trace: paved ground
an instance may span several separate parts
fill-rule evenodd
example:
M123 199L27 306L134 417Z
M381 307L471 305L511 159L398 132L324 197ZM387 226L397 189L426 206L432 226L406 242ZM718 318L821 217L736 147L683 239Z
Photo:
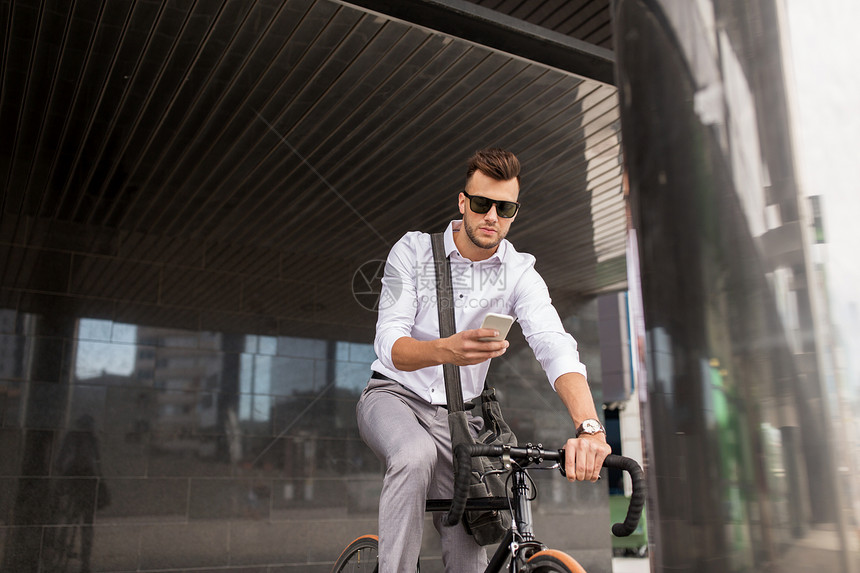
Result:
M613 573L650 573L650 564L648 558L624 557L614 557L612 560Z
M851 571L860 572L860 532L849 535L842 541L832 526L818 526L809 529L801 539L794 539L779 548L772 557L772 561L760 563L758 570L761 573L830 573ZM650 563L648 558L622 557L613 557L612 562L613 573L650 573ZM842 554L842 544L847 542L849 552ZM782 538L789 538L785 534Z

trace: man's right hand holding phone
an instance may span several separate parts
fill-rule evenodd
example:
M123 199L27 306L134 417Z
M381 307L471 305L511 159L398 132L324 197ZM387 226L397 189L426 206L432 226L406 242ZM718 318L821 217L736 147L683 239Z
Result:
M480 340L496 337L500 334L496 329L480 328L460 332L440 341L448 354L450 359L444 362L462 366L477 364L502 355L509 346L509 342L505 340Z
M505 338L514 320L513 316L492 313L488 313L485 317L481 328L462 331L449 337L426 341L418 341L410 337L404 337L397 340L392 348L392 359L396 368L405 371L412 371L422 368L448 363L463 366L473 365L481 363L504 354L509 345Z

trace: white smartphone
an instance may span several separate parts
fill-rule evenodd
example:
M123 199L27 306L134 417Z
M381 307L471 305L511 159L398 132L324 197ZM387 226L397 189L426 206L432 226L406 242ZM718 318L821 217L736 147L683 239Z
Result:
M488 313L484 318L481 327L482 328L497 330L500 334L496 337L487 337L478 339L482 341L500 341L505 339L508 333L510 328L514 321L514 317L508 315L493 313Z

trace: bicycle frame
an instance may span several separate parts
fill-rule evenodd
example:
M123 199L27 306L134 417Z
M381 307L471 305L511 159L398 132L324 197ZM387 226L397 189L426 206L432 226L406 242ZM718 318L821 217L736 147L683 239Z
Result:
M536 547L535 552L543 546L534 536L528 480L525 467L516 466L511 471L512 495L510 499L502 498L472 498L466 501L465 511L482 510L513 511L511 527L506 534L505 538L500 542L484 573L500 573L504 571L518 572L528 557L526 553L527 546ZM426 512L446 512L451 509L452 499L431 499L426 502ZM518 540L514 539L517 534Z
M526 467L514 463L511 472L511 498L469 498L465 504L465 511L484 510L513 511L511 526L489 561L484 573L519 572L532 554L546 547L535 537L533 523L528 472ZM450 511L453 499L432 499L426 501L426 512ZM559 464L553 465L541 469L557 469Z
M526 469L557 469L564 475L564 450L545 449L539 444L522 447L510 446L489 446L476 444L457 446L454 451L455 477L453 498L427 500L425 509L429 512L446 512L442 522L450 526L457 525L466 511L481 510L512 511L511 525L486 567L485 573L540 571L559 571L584 573L582 567L570 556L560 551L548 549L536 539L533 529L530 492L532 481ZM499 456L510 471L510 497L474 498L466 499L472 472L456 469L471 467L471 456ZM632 479L633 491L625 521L612 525L612 532L617 536L627 536L635 531L644 506L645 496L644 476L640 467L634 460L611 454L604 461L604 467L613 467L627 471ZM361 570L366 566L374 567L378 549L378 538L374 535L364 535L349 544L335 563L334 571ZM545 462L555 462L552 466L541 465Z
M545 547L535 537L533 529L533 520L527 473L525 467L516 467L511 474L512 484L511 489L513 495L511 501L513 512L511 527L503 540L498 547L484 572L489 573L495 573L503 571L504 564L509 564L509 571L516 573L525 563L530 555Z

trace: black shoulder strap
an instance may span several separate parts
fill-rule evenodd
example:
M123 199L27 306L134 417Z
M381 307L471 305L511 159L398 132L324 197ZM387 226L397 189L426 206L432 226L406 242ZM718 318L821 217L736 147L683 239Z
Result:
M436 277L437 305L439 319L440 337L452 336L456 331L453 301L453 290L450 265L450 261L445 254L443 233L435 233L430 236L434 256ZM443 364L443 369L448 407L449 412L464 410L464 406L461 385L459 367L453 364Z

